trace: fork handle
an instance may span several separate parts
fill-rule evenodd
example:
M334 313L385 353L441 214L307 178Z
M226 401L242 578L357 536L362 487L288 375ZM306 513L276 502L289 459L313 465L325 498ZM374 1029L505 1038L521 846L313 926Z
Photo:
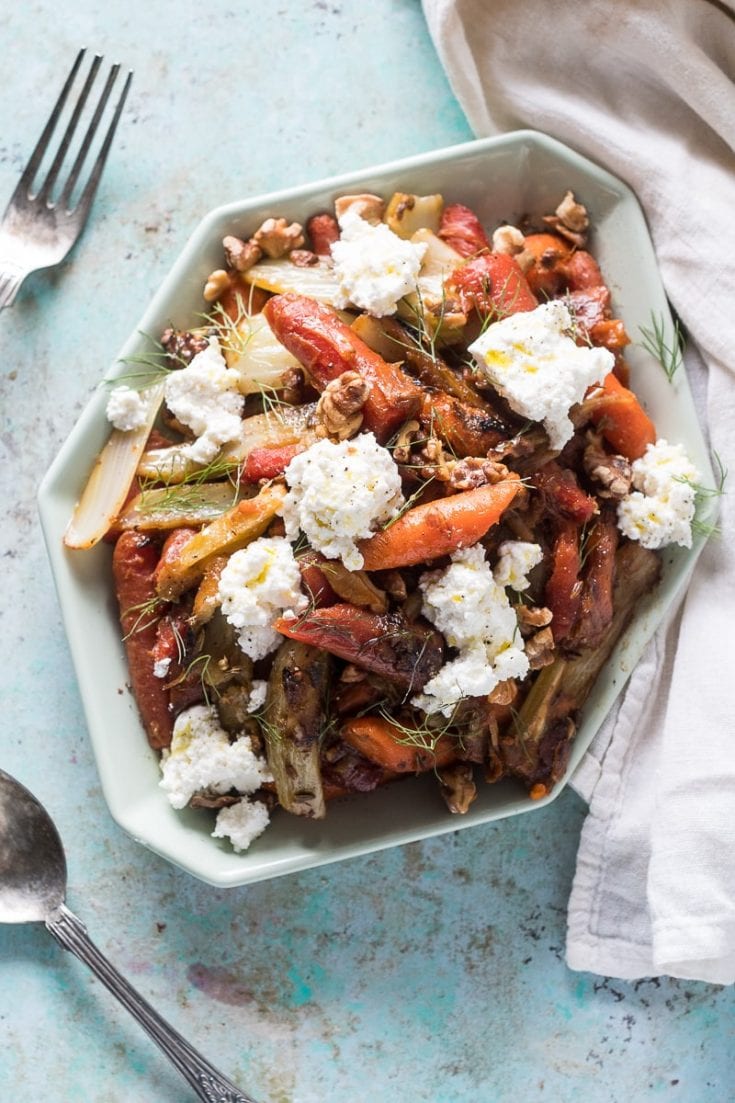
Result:
M0 310L12 306L18 291L27 273L24 269L21 269L14 265L0 261Z
M82 921L63 903L45 921L47 928L59 943L86 964L138 1022L188 1082L198 1097L208 1103L256 1103L251 1097L245 1095L230 1081L219 1072L155 1011L151 1005L140 995L106 958L90 938Z

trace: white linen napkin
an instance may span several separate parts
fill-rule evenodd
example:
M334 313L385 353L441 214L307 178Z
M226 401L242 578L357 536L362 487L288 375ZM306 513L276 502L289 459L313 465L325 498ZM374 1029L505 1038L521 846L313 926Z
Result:
M732 0L561 0L423 0L428 24L451 83L478 136L530 126L561 139L626 181L637 194L647 216L667 294L696 346L687 353L687 371L713 446L735 480L735 234L735 101L731 79L735 69L735 6ZM735 982L735 676L731 640L735 622L735 506L731 486L722 501L719 536L708 542L682 606L656 636L631 678L621 704L595 740L574 781L590 805L582 833L568 916L567 962L571 967L628 979L663 974L724 984Z

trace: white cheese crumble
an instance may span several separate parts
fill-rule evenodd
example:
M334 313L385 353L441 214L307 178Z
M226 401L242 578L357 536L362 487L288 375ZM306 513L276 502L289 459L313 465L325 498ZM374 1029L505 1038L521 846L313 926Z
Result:
M573 435L574 427L568 415L571 406L582 400L589 386L601 382L614 366L614 355L607 349L577 346L570 334L573 320L564 302L555 300L543 304L531 311L516 313L490 325L469 348L478 365L515 412L534 421L542 421L552 448L560 450Z
M499 586L508 587L520 592L528 588L529 584L528 573L543 560L543 550L539 544L521 541L505 541L498 547L498 558L493 573L495 581Z
M342 299L336 306L344 307L351 303L377 317L394 314L399 300L416 289L418 275L427 245L402 239L382 223L374 225L360 217L355 210L349 208L340 219L341 237L330 249L335 263L334 271L339 283Z
M247 705L247 712L251 714L259 711L265 703L268 684L266 680L254 679L252 683Z
M240 852L248 849L253 840L261 834L269 824L270 818L268 809L262 801L253 801L244 799L235 804L221 809L218 813L212 837L219 838L229 838L235 851Z
M404 503L400 473L389 451L378 443L372 433L364 433L351 440L335 443L327 439L318 442L292 460L284 472L289 489L281 510L288 538L294 539L301 529L313 547L328 558L341 558L347 569L356 570L363 566L363 558L355 542L370 536L377 527L390 521Z
M252 793L272 777L265 760L254 754L250 738L244 735L232 742L219 723L216 711L213 706L197 705L181 713L175 722L171 746L162 752L160 785L165 791L172 806L177 809L184 808L195 793L204 790L225 793L233 789L244 794Z
M699 473L688 457L682 445L671 445L664 439L660 439L654 444L649 444L644 455L632 464L632 484L635 489L618 504L618 526L624 535L650 549L657 549L673 543L690 548L693 540L691 526L696 507L695 496Z
M228 369L217 338L212 337L207 348L198 353L187 367L169 373L166 378L164 392L166 404L177 419L193 431L197 439L183 448L184 456L205 466L214 459L223 445L239 437L244 399L238 388L240 376L238 372Z
M421 575L419 586L423 596L422 613L444 636L449 645L459 650L459 656L445 664L410 703L428 713L441 712L449 718L461 698L487 695L500 682L513 677L523 678L530 669L518 628L516 615L503 588L495 580L480 544L453 553L450 567Z
M134 431L142 427L145 423L148 412L146 403L138 392L122 384L111 391L106 408L106 416L115 428L124 432Z
M156 678L163 679L167 677L171 663L171 657L164 657L166 658L159 659L154 662L153 673Z
M227 619L238 631L240 648L254 660L263 658L276 648L283 638L271 626L274 620L286 611L300 612L309 602L300 589L301 575L290 543L282 537L261 537L250 543L247 547L232 554L221 572L218 587L218 600Z

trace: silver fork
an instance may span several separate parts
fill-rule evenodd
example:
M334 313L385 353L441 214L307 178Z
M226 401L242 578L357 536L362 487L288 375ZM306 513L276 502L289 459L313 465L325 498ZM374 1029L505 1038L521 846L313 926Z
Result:
M133 74L129 71L106 134L78 201L70 208L72 195L93 142L120 69L118 63L112 66L78 152L58 198L52 202L52 194L84 108L103 59L100 55L95 56L53 160L44 180L34 192L34 182L85 54L86 50L81 48L55 106L5 211L0 227L0 310L12 304L23 281L31 272L58 265L63 261L83 231L129 89Z

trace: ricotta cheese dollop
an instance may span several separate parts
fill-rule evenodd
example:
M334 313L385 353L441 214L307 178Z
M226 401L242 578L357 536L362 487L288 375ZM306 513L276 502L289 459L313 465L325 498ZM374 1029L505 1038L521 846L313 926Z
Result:
M495 581L499 586L508 587L520 592L528 588L529 584L528 573L543 560L543 550L539 544L521 541L505 541L498 547L498 556L493 573Z
M193 431L197 439L184 447L183 452L186 457L205 466L215 458L223 445L238 438L240 432L244 398L238 389L239 373L228 369L217 338L212 337L207 348L198 353L187 367L168 373L163 390L166 404L177 419Z
M419 586L423 596L422 613L444 636L448 644L459 651L459 655L445 664L434 678L425 685L422 693L412 699L412 704L427 713L441 712L449 718L461 698L488 695L500 681L515 677L522 678L528 673L529 665L518 628L516 615L503 588L494 578L480 544L453 553L450 567L421 575Z
M533 421L543 422L551 447L560 450L573 435L574 427L568 415L572 406L582 400L589 386L601 382L614 366L614 356L608 349L577 346L571 334L572 318L566 304L555 299L529 311L516 313L490 325L469 348L478 366L515 412Z
M394 314L400 299L416 289L417 279L427 245L402 239L382 223L374 225L362 218L353 210L348 209L340 219L341 237L330 248L343 300L334 305L344 307L351 303L377 317Z
M146 420L148 411L146 404L139 393L124 384L112 390L109 396L106 408L106 416L115 428L124 432L134 431L142 427Z
M219 838L229 838L235 851L240 852L248 849L253 840L261 834L268 825L270 818L268 809L263 801L243 799L235 804L221 809L218 813L212 837Z
M371 535L377 527L390 521L404 503L400 473L389 451L378 443L372 433L364 433L351 440L335 443L327 439L318 442L292 460L284 472L289 491L281 508L287 536L293 540L302 530L313 548L332 559L340 558L349 570L362 568L363 558L355 542Z
M216 711L213 706L197 705L181 713L175 721L171 746L162 752L160 786L165 791L172 806L177 809L184 808L195 793L206 789L221 794L234 790L243 794L250 794L272 778L265 759L254 754L249 736L242 736L232 743L229 736L220 726Z
M300 589L301 575L290 543L282 537L261 537L251 542L247 547L232 554L221 572L218 587L218 599L225 617L238 631L238 642L244 653L254 660L263 658L276 648L283 638L271 627L274 620L285 612L299 613L309 602Z
M621 532L630 539L638 541L646 548L657 549L673 543L686 547L692 547L692 524L696 507L696 484L699 478L699 473L680 444L672 445L660 438L655 444L649 444L644 455L632 464L632 484L635 489L618 504L618 526Z

